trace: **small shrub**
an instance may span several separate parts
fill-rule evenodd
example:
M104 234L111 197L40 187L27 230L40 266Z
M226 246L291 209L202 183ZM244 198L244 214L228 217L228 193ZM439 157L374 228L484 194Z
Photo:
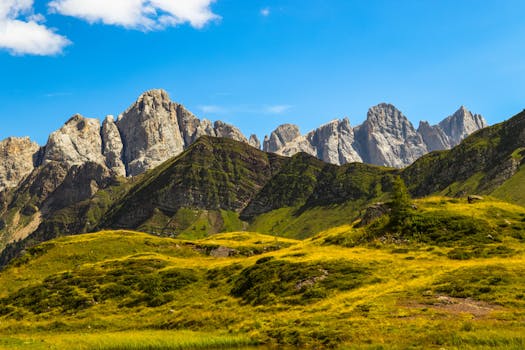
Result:
M366 273L368 269L343 260L318 263L293 263L282 260L268 259L259 259L254 265L243 270L236 278L231 292L233 296L240 297L246 303L257 305L273 303L279 301L291 304L300 304L317 300L329 295L330 290L350 290L358 287L370 277Z

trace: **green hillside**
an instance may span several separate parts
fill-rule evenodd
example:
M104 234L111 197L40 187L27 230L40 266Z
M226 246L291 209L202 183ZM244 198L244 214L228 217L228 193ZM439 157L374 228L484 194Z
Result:
M450 196L463 196L467 194L490 194L514 176L520 177L519 171L525 163L525 110L504 122L475 132L454 148L448 151L433 152L422 157L402 171L403 176L413 195L422 197L432 194L440 194ZM511 182L513 193L525 193L525 182L515 180ZM508 196L509 200L514 200L514 196Z
M230 347L260 344L318 348L419 349L522 349L525 345L523 323L525 319L525 208L488 198L470 205L463 199L433 197L415 201L410 223L421 231L388 231L386 215L359 229L350 222L321 232L312 238L301 241L247 232L226 233L192 241L158 237L133 231L110 231L59 238L31 248L0 273L0 332L0 348L144 349Z
M10 242L0 255L0 266L36 244L61 236L110 229L134 229L161 236L197 239L218 233L239 230L249 230L267 234L300 239L311 237L320 231L356 220L368 205L389 200L394 177L401 175L413 196L420 198L431 195L462 197L473 194L488 195L524 206L525 122L525 111L507 121L474 133L452 150L431 153L422 157L409 167L400 170L356 163L339 166L324 163L302 152L289 158L263 152L244 143L226 139L202 137L180 155L142 175L129 179L108 177L98 165L89 163L68 173L56 164L49 164L38 170L14 192L7 195L8 204L1 213L0 228L0 249ZM84 190L91 188L93 178L98 190L93 194ZM57 178L65 179L58 188L53 188Z

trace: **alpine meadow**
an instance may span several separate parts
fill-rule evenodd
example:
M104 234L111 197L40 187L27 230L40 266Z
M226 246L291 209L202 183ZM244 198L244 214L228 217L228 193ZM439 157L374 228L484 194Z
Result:
M477 2L427 1L290 1L187 0L102 2L82 0L8 1L0 3L0 117L2 121L0 148L0 349L152 350L157 349L354 349L525 350L525 129L523 49L523 3L514 0ZM407 115L422 117L416 127ZM353 116L328 120L348 112Z

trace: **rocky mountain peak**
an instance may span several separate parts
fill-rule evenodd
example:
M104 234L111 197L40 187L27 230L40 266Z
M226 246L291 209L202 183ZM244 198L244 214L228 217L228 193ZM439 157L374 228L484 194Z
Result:
M165 90L161 89L153 89L145 92L140 95L136 101L136 105L140 106L149 107L158 107L167 104L172 103L169 94Z
M261 148L261 143L257 135L253 134L251 134L248 142L251 146L256 148L259 149Z
M275 129L270 135L271 136L265 138L263 145L263 150L267 152L276 152L280 149L284 147L287 143L291 142L301 136L301 134L298 126L293 124L282 124Z
M402 167L408 165L421 156L428 152L427 147L420 134L416 131L411 123L395 106L386 103L382 103L378 105L370 108L367 115L367 120L359 128L357 132L357 139L359 143L364 161L372 164L383 165L394 167Z
M481 115L471 113L465 106L461 106L456 112L438 124L449 138L452 146L459 144L464 138L473 132L488 126L485 120Z
M126 165L127 174L131 176L137 175L158 165L170 157L181 153L184 148L184 142L179 127L177 111L178 105L172 102L166 92L162 90L151 90L142 94L138 99L122 116L116 123L124 146L125 144L123 157Z
M333 164L343 164L353 162L361 162L362 158L355 149L355 142L354 131L348 118L344 118L341 120L335 120L323 125L314 131L310 132L307 137L311 145L316 151L314 155L321 159Z
M426 121L421 121L417 130L422 137L429 151L449 149L451 146L449 138L440 127L436 125L432 126Z
M0 157L2 157L2 161L0 163L0 192L5 190L5 189L17 186L25 177L31 173L37 164L39 151L40 149L39 145L32 141L27 137L20 138L14 137L10 137L0 142Z
M243 142L248 143L248 140L242 133L238 128L230 124L225 123L221 121L216 121L214 124L215 135L210 135L208 136L212 136L228 138Z
M101 125L99 119L86 118L79 114L76 114L67 121L63 127L51 134L45 147L43 162L46 163L54 161L63 163L67 166L80 165L87 162L104 163L104 159L101 152L102 148L102 140L100 134Z
M377 132L385 132L389 134L395 135L395 137L403 137L416 132L413 126L406 116L392 104L382 103L368 109L367 119L363 124L372 131Z
M105 158L106 166L118 176L126 176L126 169L123 160L123 150L124 146L117 126L112 115L108 115L103 122L101 131L102 143L102 153Z

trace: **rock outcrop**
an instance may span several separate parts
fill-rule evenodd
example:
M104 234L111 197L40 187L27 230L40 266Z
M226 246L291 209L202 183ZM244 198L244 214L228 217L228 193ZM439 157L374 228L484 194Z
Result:
M63 127L51 134L45 147L40 148L28 139L9 138L0 143L0 154L4 155L0 166L0 191L16 186L38 166L56 162L66 169L90 163L95 163L107 168L111 174L119 176L135 176L155 167L170 158L179 154L202 136L223 137L247 143L256 148L261 148L261 143L255 134L247 139L237 127L220 121L212 122L206 119L200 120L183 106L171 101L165 90L152 90L144 93L116 121L109 115L101 125L99 120L86 118L78 114L69 119ZM348 119L334 120L304 135L296 125L288 124L281 125L265 138L262 147L264 151L290 156L302 151L329 163L338 164L361 162L394 167L406 166L429 151L447 149L456 145L469 134L487 125L482 116L473 114L463 107L437 125L432 126L425 122L421 122L417 131L403 114L392 105L383 103L371 108L364 123L352 128Z
M426 145L429 152L431 151L448 149L452 147L449 137L445 133L438 125L431 126L427 121L421 121L419 125L418 130Z
M483 117L478 114L473 114L462 105L456 112L439 123L439 126L449 138L451 146L457 146L465 137L478 130L487 127L488 125Z
M317 129L304 136L301 135L297 126L289 124L282 125L275 130L269 137L265 139L265 150L287 156L291 156L299 152L304 152L330 163L337 164L342 164L350 162L360 162L362 159L354 148L354 132L350 124L349 120L346 118L341 120L335 120L323 125Z
M102 140L100 132L101 128L100 121L97 119L86 118L78 114L68 120L64 126L50 135L46 145L43 160L44 164L51 162L59 162L64 164L68 167L75 165L81 165L87 162L93 162L101 164L106 163L102 154Z
M124 161L126 165L128 175L133 176L140 174L158 165L167 159L181 153L184 149L184 141L181 134L178 122L177 105L170 100L168 94L162 90L151 90L141 95L137 101L126 111L122 115L117 122L124 146Z
M362 162L363 160L356 150L354 130L351 126L348 117L341 120L335 120L322 126L313 132L308 134L307 138L312 146L316 149L317 157L330 163L337 164L343 164L353 162Z
M151 90L141 95L137 101L125 112L119 118L116 124L121 136L124 150L123 157L127 176L135 176L153 168L168 159L181 153L186 148L202 136L224 137L248 143L248 139L243 135L239 129L231 125L217 120L213 125L210 121L205 119L201 121L181 105L171 101L167 93L162 90Z
M29 138L20 138L10 137L0 142L0 155L1 159L0 164L0 192L16 186L27 176L32 172L38 161L38 156L40 148L37 143L31 142Z
M297 143L297 139L301 137L301 134L298 126L291 124L284 124L277 127L270 135L265 137L263 145L263 150L267 152L271 152L275 153L284 148L288 145L293 142Z
M212 122L206 119L200 120L190 112L181 105L177 105L177 114L180 132L184 141L184 146L187 147L196 141L200 137L206 135L211 136L215 134Z
M259 149L261 149L261 143L257 136L258 135L252 134L249 139L248 142L252 147Z
M42 149L27 138L10 138L0 142L0 191L15 187L38 166L55 162L60 164L66 169L90 163L98 164L107 168L114 176L136 176L179 154L202 136L224 137L248 143L260 149L260 142L254 134L249 141L237 127L220 121L213 123L207 119L200 120L181 105L171 101L165 90L152 90L146 92L115 121L113 116L107 116L101 126L99 119L86 118L78 114L74 115L61 128L50 135L46 145Z
M234 126L217 120L214 124L214 134L207 134L210 136L228 138L238 141L248 143L248 139L244 136L240 130Z
M102 151L105 161L106 166L118 176L126 176L126 168L123 159L123 150L124 146L117 126L112 115L108 115L102 125L101 135L102 139Z
M305 135L301 135L297 126L289 124L282 125L265 138L263 150L287 156L300 152L305 152L327 162L339 165L352 162L364 162L378 165L394 167L403 167L409 165L418 158L430 151L448 149L456 145L471 133L486 126L485 120L479 115L474 115L462 107L455 113L437 125L432 126L422 121L417 131L408 119L397 109L393 105L383 103L369 109L366 121L362 125L352 128L348 119L335 120L316 129Z
M420 134L419 135L408 119L396 108L392 105L383 103L369 109L366 121L360 126L356 132L358 141L362 150L362 156L364 161L371 164L381 165L393 167L402 167L408 165L421 156L428 152L427 148Z

